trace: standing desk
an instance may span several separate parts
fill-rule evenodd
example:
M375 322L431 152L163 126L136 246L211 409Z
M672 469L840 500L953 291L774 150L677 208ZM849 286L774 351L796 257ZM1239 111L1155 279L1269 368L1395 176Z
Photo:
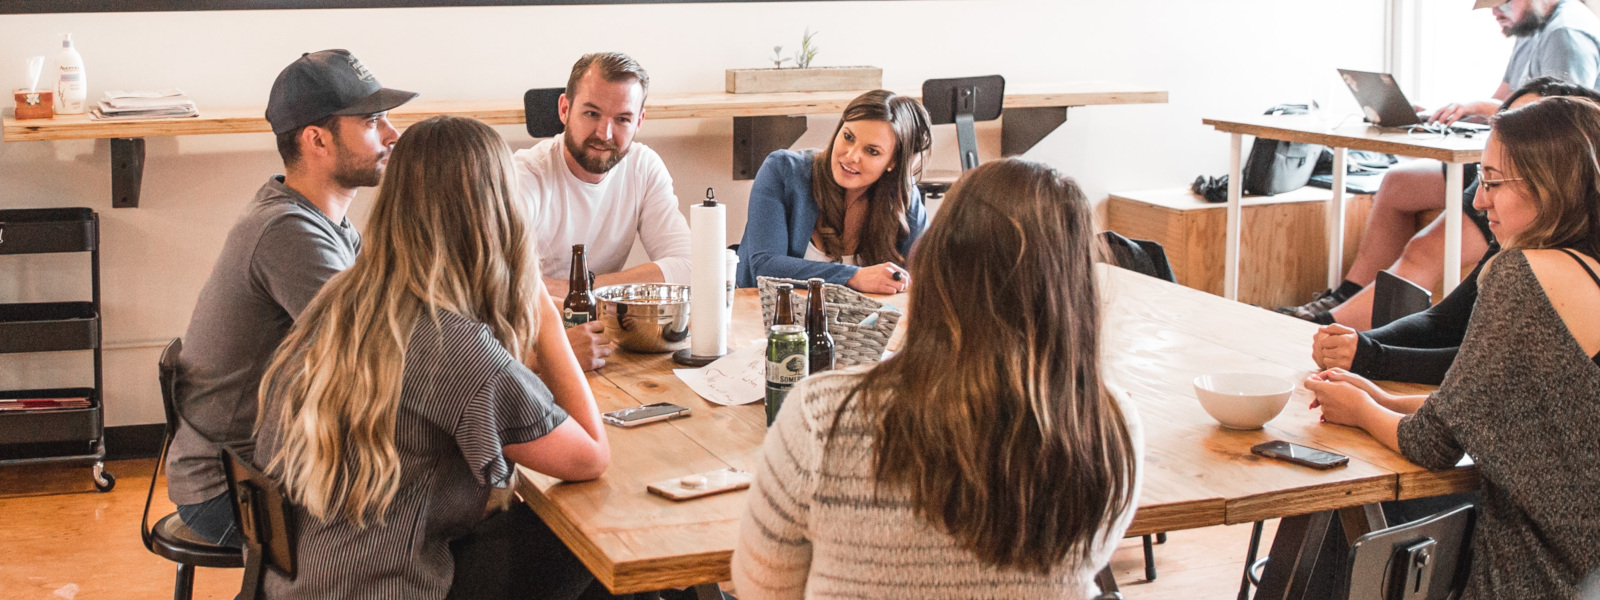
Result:
M1363 150L1438 160L1446 164L1445 209L1444 293L1448 294L1460 282L1463 164L1479 161L1486 142L1487 132L1470 138L1453 135L1415 134L1379 128L1362 123L1332 127L1315 115L1257 115L1240 119L1203 119L1203 123L1230 134L1230 160L1224 276L1224 297L1237 300L1240 241L1241 154L1243 134L1258 138L1329 146L1334 152L1332 198L1328 205L1328 287L1337 288L1343 279L1344 203L1344 181L1347 150Z

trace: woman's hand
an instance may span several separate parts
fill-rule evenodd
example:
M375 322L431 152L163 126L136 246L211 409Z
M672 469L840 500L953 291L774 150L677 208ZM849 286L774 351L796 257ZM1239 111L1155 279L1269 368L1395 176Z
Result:
M1353 329L1337 323L1319 328L1313 339L1313 358L1320 369L1350 369L1358 344L1358 333Z
M1366 391L1347 381L1330 381L1323 372L1306 378L1302 384L1316 396L1311 407L1322 409L1322 417L1324 421L1337 424L1361 427L1371 412L1383 410L1382 406Z
M852 288L865 293L880 294L895 294L903 292L907 289L911 281L911 274L904 269L892 263L883 263L876 265L862 267L848 280L847 285Z

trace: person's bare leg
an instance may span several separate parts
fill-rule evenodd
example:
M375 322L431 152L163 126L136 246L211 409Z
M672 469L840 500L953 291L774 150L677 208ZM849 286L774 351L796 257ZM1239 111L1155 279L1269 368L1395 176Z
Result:
M1440 214L1407 243L1399 259L1389 269L1391 273L1425 288L1431 289L1438 285L1442 277L1444 238L1444 215ZM1370 329L1375 286L1368 284L1362 291L1331 311L1336 322L1361 331ZM1462 235L1462 262L1477 262L1487 250L1487 242L1479 229L1470 219L1464 216L1461 221Z
M1408 242L1412 238L1417 214L1432 209L1441 209L1444 205L1444 177L1438 160L1415 160L1391 167L1374 199L1373 206L1354 261L1344 279L1367 287L1374 282L1378 271L1398 261Z

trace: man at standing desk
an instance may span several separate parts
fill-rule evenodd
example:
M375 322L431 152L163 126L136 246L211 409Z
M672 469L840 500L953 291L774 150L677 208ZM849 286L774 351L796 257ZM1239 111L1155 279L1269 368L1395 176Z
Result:
M1413 237L1412 232L1419 213L1444 208L1444 166L1433 160L1416 160L1391 168L1376 196L1356 257L1340 287L1318 293L1308 304L1282 308L1278 311L1329 326L1336 322L1361 331L1370 328L1371 292L1360 293L1374 283L1378 271L1386 268L1425 287L1433 287L1442 275L1444 255L1444 215L1439 216ZM1501 83L1491 99L1453 103L1439 108L1429 121L1450 124L1463 119L1486 120L1514 90L1539 77L1555 77L1590 88L1600 87L1600 19L1584 4L1575 0L1477 0L1475 8L1490 8L1504 35L1517 39ZM1461 261L1476 262L1487 249L1487 220L1471 207L1470 198L1463 202ZM1467 168L1462 186L1470 186L1477 170Z
M344 49L305 54L281 72L273 85L266 111L286 172L269 178L231 230L193 312L181 358L176 402L182 418L172 443L167 464L169 495L185 525L208 541L238 546L242 541L232 515L232 503L215 445L249 440L256 416L258 386L271 357L307 304L329 279L352 264L360 248L360 235L345 216L359 188L378 186L398 134L385 113L417 97L415 93L383 88L364 65Z
M513 159L533 220L543 276L552 298L562 299L568 291L573 245L584 244L589 267L597 274L596 285L654 282L688 284L690 276L690 238L688 224L678 206L671 179L658 153L633 139L645 117L644 102L649 89L649 75L633 58L618 52L586 54L575 63L557 109L565 129L561 139L549 139L515 154ZM571 327L567 333L575 354L585 370L597 370L611 353L610 341L597 322ZM636 238L642 242L651 262L623 269Z

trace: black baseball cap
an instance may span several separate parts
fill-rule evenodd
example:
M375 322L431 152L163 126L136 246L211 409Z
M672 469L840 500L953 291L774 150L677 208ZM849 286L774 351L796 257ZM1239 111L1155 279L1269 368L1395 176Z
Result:
M365 115L388 111L418 97L417 93L384 88L364 65L347 50L333 49L304 54L281 72L272 87L265 115L275 135L286 133L332 115Z

